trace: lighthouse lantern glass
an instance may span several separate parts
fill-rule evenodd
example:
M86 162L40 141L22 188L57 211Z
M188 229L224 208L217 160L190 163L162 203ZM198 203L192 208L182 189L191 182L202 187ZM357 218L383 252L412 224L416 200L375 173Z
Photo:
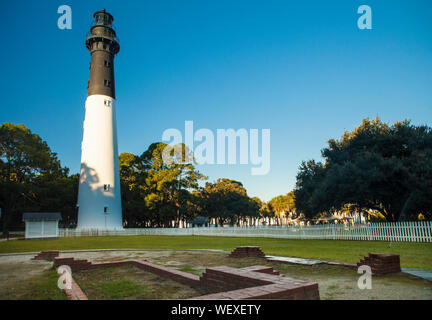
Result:
M95 15L95 25L101 25L105 26L112 27L112 19L109 15L102 13Z

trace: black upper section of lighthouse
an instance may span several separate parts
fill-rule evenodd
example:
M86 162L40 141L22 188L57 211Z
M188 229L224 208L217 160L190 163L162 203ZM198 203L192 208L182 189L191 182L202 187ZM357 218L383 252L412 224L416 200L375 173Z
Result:
M94 14L94 22L86 39L86 46L91 53L90 73L88 85L88 96L96 94L106 95L115 98L114 65L114 56L119 52L120 48L119 41L114 30L112 25L113 19L112 15L107 12L104 9L95 13Z

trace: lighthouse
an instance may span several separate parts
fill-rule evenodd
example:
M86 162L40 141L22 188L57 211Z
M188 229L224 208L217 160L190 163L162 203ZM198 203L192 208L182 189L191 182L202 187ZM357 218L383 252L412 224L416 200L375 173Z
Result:
M77 230L83 230L97 229L102 230L123 230L118 151L116 116L116 103L114 73L114 58L120 49L118 38L112 24L113 16L104 10L94 13L94 22L86 38L85 44L91 55L87 98L85 104L85 119L83 125L83 138L81 148L81 165L77 208L78 214Z

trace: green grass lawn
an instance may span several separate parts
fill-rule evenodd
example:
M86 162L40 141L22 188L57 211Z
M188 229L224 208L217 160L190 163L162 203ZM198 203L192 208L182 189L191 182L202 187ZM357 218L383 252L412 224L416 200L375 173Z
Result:
M58 288L57 284L59 277L58 273L54 270L47 270L42 273L20 281L16 281L0 287L0 300L67 300L66 294Z
M401 258L401 266L406 267L432 269L432 243L421 243L365 241L302 240L296 240L269 238L216 237L210 236L162 236L119 236L97 237L79 237L61 238L57 240L13 240L0 242L0 253L25 252L56 250L114 249L213 249L232 250L238 246L247 245L260 246L266 254L275 255L297 257L312 258L355 263L370 252L399 254Z

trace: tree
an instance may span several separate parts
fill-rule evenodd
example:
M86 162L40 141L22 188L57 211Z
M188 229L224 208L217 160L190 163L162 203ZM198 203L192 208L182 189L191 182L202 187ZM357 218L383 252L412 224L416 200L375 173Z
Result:
M309 217L325 211L340 210L347 206L358 211L366 211L373 210L380 213L388 221L394 221L405 218L416 217L421 213L426 216L430 216L432 209L432 202L430 195L432 191L432 131L430 127L424 126L414 126L407 120L390 125L382 122L378 119L372 121L364 119L361 125L350 132L345 132L340 140L329 139L328 147L322 150L322 154L325 159L325 164L312 162L302 163L297 179L295 194L296 206Z
M274 214L277 219L278 225L279 223L280 225L282 216L287 214L289 212L294 212L296 211L294 198L294 191L291 191L285 195L280 195L273 198L269 201L268 205L272 207L274 211Z
M255 202L258 209L259 218L264 220L265 223L270 223L270 219L274 217L275 213L274 209L271 204L263 202L262 200L257 197L253 197L251 200ZM255 217L256 216L252 217L255 218Z
M49 177L45 175L40 175L36 181L34 188L36 195L36 200L27 206L25 210L48 212L61 212L62 216L61 224L65 227L75 227L77 222L77 203L79 179L79 174L75 174L70 176L67 175L68 170L65 168L64 174L53 177Z
M11 222L25 205L35 206L39 204L37 194L43 182L57 180L55 179L67 177L67 168L62 168L56 154L52 152L46 142L41 139L38 135L33 133L23 125L15 125L11 123L4 123L0 127L0 203L2 210L3 233L7 234Z
M207 178L197 171L193 164L193 156L183 143L172 147L164 143L153 143L140 157L129 153L122 153L119 158L122 187L122 195L124 202L124 215L128 226L148 226L171 227L174 220L174 226L179 226L180 220L184 221L193 216L195 198L190 192L199 189L199 181Z
M259 217L259 208L256 202L248 197L246 190L240 182L224 178L223 179L219 179L214 183L207 183L201 193L201 195L204 200L204 210L209 218L213 218L216 219L218 225L222 226L227 222L239 225L241 220L246 221L247 217Z
M140 178L143 171L143 165L139 162L139 157L130 153L123 153L119 155L120 178L122 203L123 219L126 227L141 227L145 226L145 218L147 211L147 209L141 196L142 187Z
M322 195L319 189L324 178L324 167L322 163L311 160L306 162L304 160L301 164L296 179L296 186L294 191L295 205L298 211L304 214L306 218L310 219L317 215L321 211L325 210L324 207L320 207L321 203L317 198Z
M148 168L146 175L145 184L149 192L145 197L146 205L153 210L157 210L164 226L170 226L170 221L175 221L176 228L182 218L182 211L180 207L192 199L189 194L190 190L196 190L200 187L198 182L207 178L196 170L193 164L193 155L183 143L172 147L164 143L153 143L141 157L144 166Z

